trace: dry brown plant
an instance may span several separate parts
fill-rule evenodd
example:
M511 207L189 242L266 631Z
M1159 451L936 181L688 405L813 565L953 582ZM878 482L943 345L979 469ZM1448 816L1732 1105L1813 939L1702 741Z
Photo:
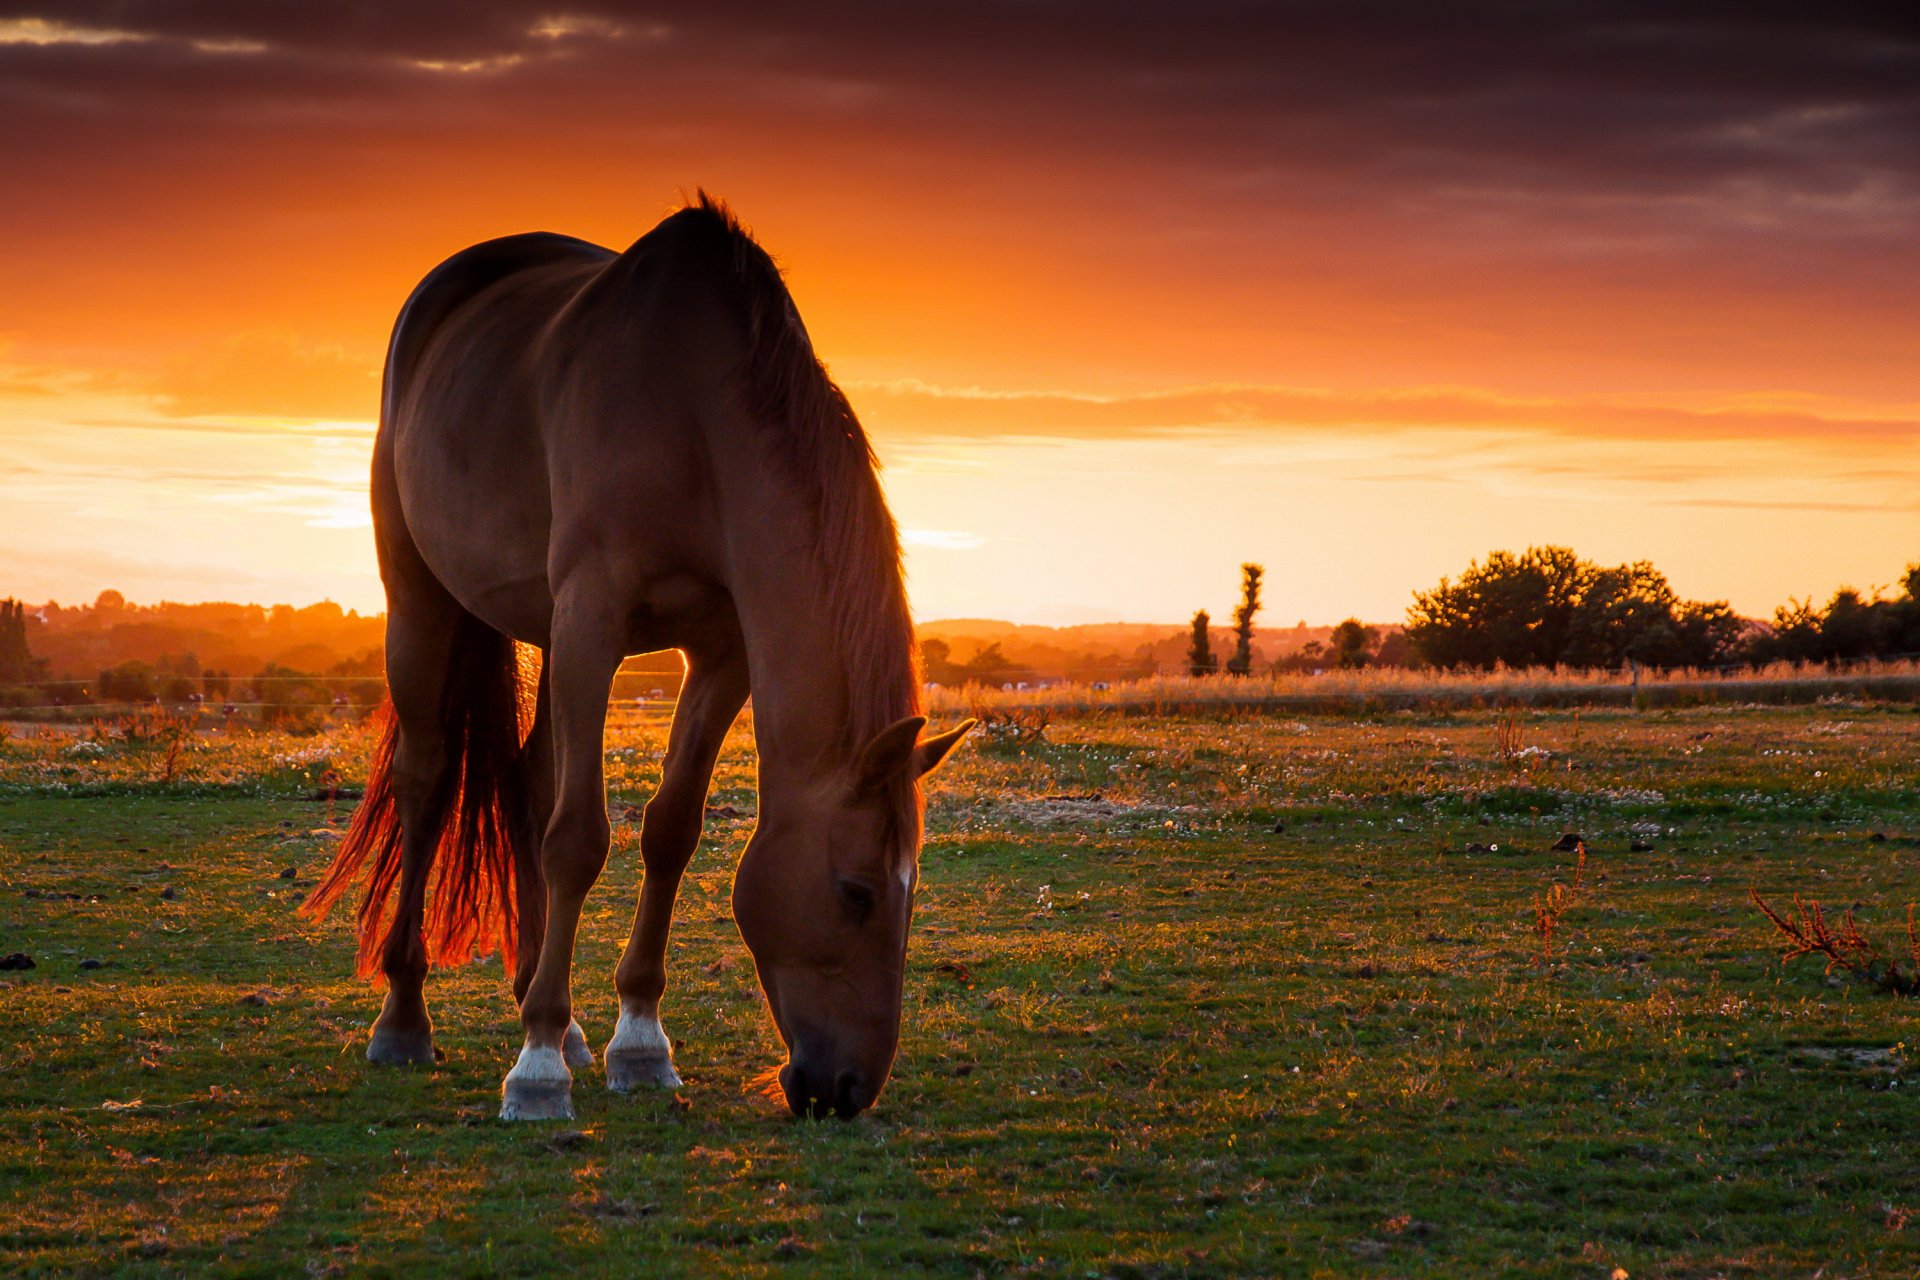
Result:
M1497 713L1493 723L1494 754L1498 760L1509 768L1519 768L1523 759L1524 743L1517 710L1509 705Z
M970 714L980 722L980 729L987 740L999 743L1025 744L1042 741L1046 730L1053 721L1053 708L1044 705L1026 706L990 703L984 700L975 700L970 705Z
M1553 941L1563 917L1578 901L1582 891L1587 855L1586 841L1579 839L1575 844L1576 862L1571 886L1557 881L1552 882L1543 894L1536 896L1533 906L1533 932L1540 942L1539 964L1550 964Z
M1575 900L1575 891L1557 881L1552 883L1544 894L1536 897L1533 908L1534 918L1533 931L1540 942L1540 962L1546 964L1550 958L1553 939L1561 919Z
M1907 957L1888 959L1880 946L1861 931L1853 908L1846 909L1836 932L1818 902L1804 902L1796 892L1791 914L1774 909L1759 893L1756 887L1750 887L1748 894L1758 909L1790 944L1782 959L1789 961L1805 955L1825 956L1828 974L1837 969L1875 989L1894 995L1912 997L1920 994L1920 933L1916 926L1916 904L1908 903L1906 923Z

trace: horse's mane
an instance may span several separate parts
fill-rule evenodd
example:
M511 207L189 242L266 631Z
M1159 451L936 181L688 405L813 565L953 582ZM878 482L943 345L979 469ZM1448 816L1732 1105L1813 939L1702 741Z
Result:
M779 456L817 514L815 553L824 575L829 614L837 636L847 701L846 748L855 754L882 729L921 710L913 626L902 579L899 538L876 476L879 462L850 404L819 360L777 266L725 204L702 190L681 216L710 216L719 223L731 243L733 271L748 318L751 350L747 379L752 411L773 438ZM893 797L901 818L912 817L909 836L918 842L920 790L908 776Z

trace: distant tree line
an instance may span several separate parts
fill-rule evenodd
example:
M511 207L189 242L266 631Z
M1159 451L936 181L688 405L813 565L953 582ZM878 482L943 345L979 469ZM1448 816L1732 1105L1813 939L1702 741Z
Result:
M1031 679L1034 674L1031 668L1014 662L1004 655L998 642L987 644L965 662L953 661L951 645L939 638L929 638L921 642L922 679L935 684L957 686L972 684L994 686Z
M132 660L102 671L93 682L57 681L44 683L41 690L57 704L198 704L219 708L231 702L259 707L266 721L296 720L337 707L367 709L377 704L385 692L377 662L344 660L320 674L270 663L254 676L236 678L225 670L201 669L191 653L177 657L165 656L153 663Z
M89 605L63 607L53 602L31 608L15 600L0 601L0 706L17 707L160 703L165 705L246 703L260 706L266 719L298 718L344 705L368 706L384 693L378 678L384 667L379 640L384 620L351 614L329 601L307 607L200 604L130 605L118 591L105 590ZM218 657L204 665L196 654L212 650ZM254 673L235 676L233 665Z
M1907 569L1899 597L1866 599L1853 589L1841 589L1823 609L1795 601L1777 609L1771 626L1742 619L1725 603L1681 600L1662 573L1647 561L1609 567L1584 560L1565 547L1543 546L1518 554L1498 550L1427 592L1417 592L1407 615L1405 639L1422 663L1443 668L1539 667L1546 666L1613 668L1633 663L1661 670L1776 661L1839 663L1920 653L1920 564Z
M1379 630L1351 617L1334 627L1327 641L1309 640L1299 649L1269 662L1267 669L1277 673L1310 673L1330 669L1351 670L1374 665L1401 666L1418 660L1401 633L1395 632L1383 638ZM1229 675L1251 675L1255 670L1253 621L1260 608L1264 567L1255 563L1242 564L1241 600L1234 613L1234 650L1223 666ZM1222 669L1221 657L1212 650L1211 617L1203 608L1192 617L1184 670L1192 677L1212 676Z
M1825 606L1817 609L1808 601L1792 601L1776 609L1771 627L1754 638L1749 648L1753 660L1837 664L1874 659L1920 655L1920 564L1909 565L1901 580L1898 596L1866 598L1853 588L1838 589Z

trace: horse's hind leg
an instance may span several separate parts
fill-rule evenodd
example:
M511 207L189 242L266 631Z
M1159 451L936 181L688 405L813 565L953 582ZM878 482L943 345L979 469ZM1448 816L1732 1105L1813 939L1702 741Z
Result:
M380 960L389 987L366 1052L369 1061L386 1064L434 1062L431 1022L423 995L428 959L422 932L426 887L453 787L443 719L447 682L461 615L457 605L441 591L427 591L410 598L390 599L387 638L387 673L398 733L392 766L392 786L401 829L402 848L398 900Z
M526 766L528 770L531 830L525 834L528 847L537 849L553 811L556 784L550 673L543 663L537 687L534 718L526 744ZM544 878L523 879L516 888L520 946L516 958L513 988L516 1003L524 1002L537 968L546 910ZM574 1071L591 1065L595 1058L576 1019L570 1021L562 1046L565 1064Z
M625 620L612 614L603 584L595 581L557 597L551 645L548 654L556 777L552 814L546 826L540 858L548 898L538 963L521 1005L524 1047L503 1084L502 1119L558 1119L572 1116L571 1077L562 1050L571 1021L570 977L573 948L584 900L605 864L610 838L604 791L603 738L610 685L621 660Z
M722 657L690 657L688 676L675 713L659 789L646 806L641 841L644 877L630 940L615 974L621 1007L616 1032L604 1053L608 1087L621 1093L646 1085L676 1087L680 1082L658 1014L665 981L664 963L672 910L681 878L700 837L709 783L721 745L748 692L747 668L736 648Z

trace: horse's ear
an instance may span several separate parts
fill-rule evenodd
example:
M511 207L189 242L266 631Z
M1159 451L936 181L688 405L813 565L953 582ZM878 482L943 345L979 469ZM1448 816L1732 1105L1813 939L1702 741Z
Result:
M978 724L977 720L970 718L948 731L920 741L914 749L913 758L913 769L916 777L924 776L939 766L964 736Z
M906 770L915 759L917 737L926 724L925 716L912 716L901 720L880 731L862 750L855 770L856 786L859 791L871 791L883 785Z

